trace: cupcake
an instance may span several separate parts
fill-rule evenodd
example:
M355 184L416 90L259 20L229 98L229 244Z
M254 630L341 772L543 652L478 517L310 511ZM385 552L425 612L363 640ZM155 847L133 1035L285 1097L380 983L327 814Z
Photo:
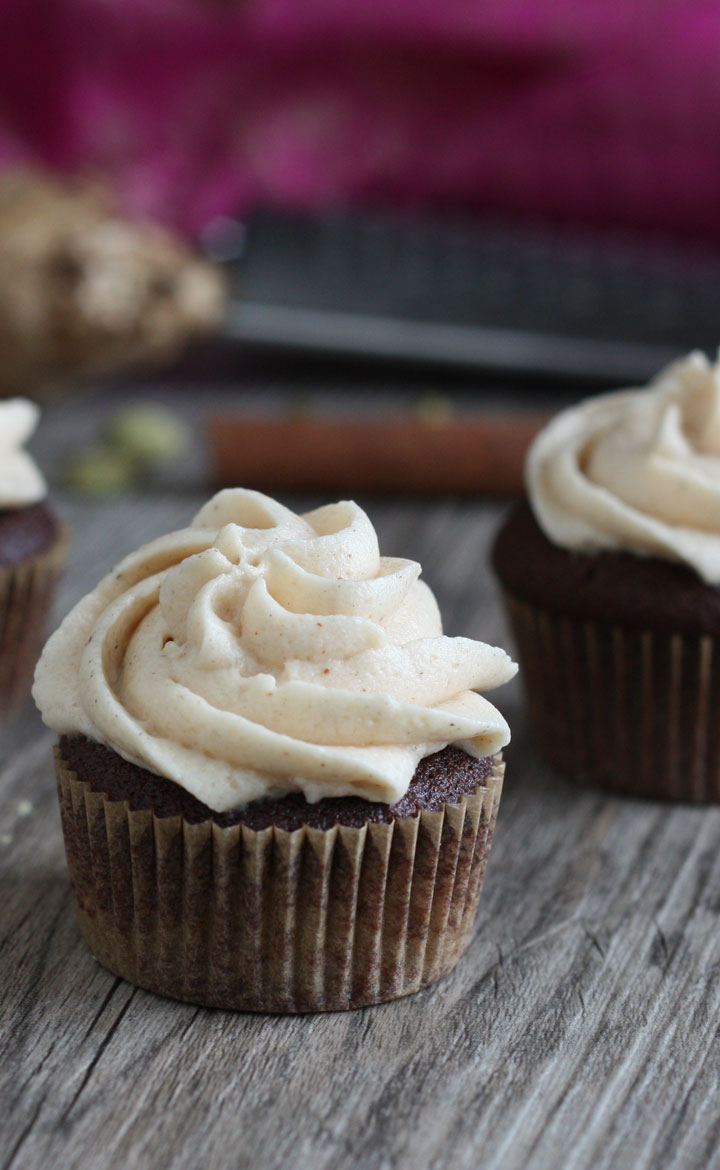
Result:
M558 414L533 442L526 464L527 497L510 515L497 536L493 556L521 662L531 724L539 746L548 761L569 777L637 796L704 802L720 800L720 726L716 717L720 688L720 370L695 353L665 369L649 387L597 396Z
M0 402L0 714L11 712L29 697L33 670L42 645L45 625L55 583L64 559L65 539L61 525L46 502L47 489L42 476L23 446L37 425L39 410L33 403L22 398Z
M367 516L354 502L337 503L300 516L260 493L235 489L216 494L187 528L150 543L126 559L76 606L47 644L37 669L34 695L46 723L59 734L56 762L65 843L80 930L99 962L144 989L180 999L223 1008L279 1012L349 1009L406 995L436 980L456 965L472 929L500 797L504 765L498 752L510 740L506 721L479 692L508 681L517 669L503 651L469 639L443 637L438 607L415 562L379 556L377 537Z

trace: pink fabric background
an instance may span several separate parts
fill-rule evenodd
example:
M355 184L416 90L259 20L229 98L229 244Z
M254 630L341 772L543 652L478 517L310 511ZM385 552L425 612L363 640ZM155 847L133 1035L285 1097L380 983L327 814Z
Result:
M127 206L193 231L211 216L267 199L298 207L347 201L466 210L491 209L720 240L720 8L715 0L453 0L214 0L4 0L0 13L0 163L41 162L70 169L95 168L112 175Z

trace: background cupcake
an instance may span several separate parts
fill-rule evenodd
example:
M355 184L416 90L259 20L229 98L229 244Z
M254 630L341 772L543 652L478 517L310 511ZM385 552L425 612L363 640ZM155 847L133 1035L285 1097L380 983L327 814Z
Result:
M46 620L56 579L64 561L65 539L61 525L46 502L46 485L35 463L23 449L23 445L35 429L39 414L38 407L24 399L12 399L0 404L0 712L12 710L28 698L33 670L42 645Z
M638 795L696 801L720 800L720 728L716 717L720 689L720 372L702 354L694 353L662 372L649 388L598 396L559 414L536 439L527 459L527 499L513 511L497 537L493 556L519 652L532 725L544 756L567 775Z
M187 528L151 543L129 557L71 612L43 652L33 692L46 722L60 733L57 766L65 840L80 927L96 957L114 971L150 990L215 1006L273 1011L339 1010L408 994L451 970L464 948L474 919L500 794L503 766L496 754L510 739L506 722L478 692L503 683L516 672L504 651L471 640L443 637L438 608L415 563L380 556L374 529L362 509L345 502L299 516L259 493L234 490L216 495Z

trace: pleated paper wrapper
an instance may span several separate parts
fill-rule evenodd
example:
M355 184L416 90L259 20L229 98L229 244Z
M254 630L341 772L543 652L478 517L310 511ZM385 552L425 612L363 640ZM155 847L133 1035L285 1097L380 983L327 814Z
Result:
M164 996L227 1009L284 1013L351 1009L404 996L438 980L455 966L467 943L474 922L501 793L504 765L498 757L488 782L454 803L388 824L367 823L361 828L334 826L328 831L305 827L290 832L273 826L258 832L245 826L221 827L210 821L192 825L179 816L159 818L150 810L132 811L124 801L111 801L69 770L56 748L56 764L63 829L78 921L85 940L99 962L128 981Z
M505 594L504 599L516 642L531 724L538 746L547 760L567 777L617 792L640 797L700 803L720 801L720 638L631 628L565 617Z
M16 564L0 565L0 714L6 714L17 709L28 699L35 666L45 637L46 625L56 582L64 565L68 543L66 534L63 530L49 548L38 555Z

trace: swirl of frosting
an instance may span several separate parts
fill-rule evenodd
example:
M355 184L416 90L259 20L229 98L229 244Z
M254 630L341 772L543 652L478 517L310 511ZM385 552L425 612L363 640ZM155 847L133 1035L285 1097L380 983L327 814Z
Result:
M16 398L0 403L0 507L9 509L30 505L43 499L47 493L45 481L33 460L22 448L37 426L39 411L35 404L26 399Z
M526 477L529 497L538 522L550 540L563 547L584 552L612 549L687 563L707 584L720 585L720 369L697 351L667 368L645 389L623 391L595 397L558 414L535 439L528 457Z
M60 733L80 733L109 746L125 758L173 780L218 812L260 798L301 790L309 801L349 794L392 803L404 796L419 759L455 742L476 758L493 754L509 741L508 725L496 709L477 692L508 681L517 670L504 651L473 640L443 636L438 607L415 562L380 556L375 532L366 514L353 502L340 502L300 516L260 493L233 488L219 493L197 514L190 527L154 541L128 557L71 611L45 648L36 673L34 696L46 723Z

